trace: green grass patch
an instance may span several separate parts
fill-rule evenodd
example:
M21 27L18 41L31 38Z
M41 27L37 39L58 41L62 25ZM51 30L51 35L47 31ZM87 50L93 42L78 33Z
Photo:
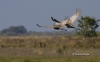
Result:
M17 57L13 58L5 57L0 57L0 62L100 62L100 57L95 57L81 56L74 56L72 57L30 57L32 58L28 57Z

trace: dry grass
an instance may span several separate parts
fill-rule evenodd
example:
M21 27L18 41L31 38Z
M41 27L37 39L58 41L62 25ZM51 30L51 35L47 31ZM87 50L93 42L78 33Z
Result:
M88 40L83 38L75 37L67 37L63 36L59 37L49 37L43 36L45 37L39 36L33 36L35 37L31 36L33 37L29 36L23 36L19 37L0 37L0 47L3 48L9 48L7 47L14 48L56 48L60 47L71 48L98 48L96 49L100 48L100 41L99 37L97 38L93 38Z
M46 36L19 36L17 37L0 37L0 61L3 62L100 62L100 41L99 39L100 37L96 38L89 39L87 40L83 38L79 37L75 36L77 37L72 37L60 36L56 37ZM90 56L78 55L80 56L74 55L72 54L74 53L78 54L83 53L88 53L89 55Z
M83 38L75 37L57 36L59 37L44 36L20 36L18 37L0 37L0 56L30 56L28 57L37 56L72 56L73 53L88 53L92 56L100 56L100 41L98 36L98 38L94 38L87 40Z

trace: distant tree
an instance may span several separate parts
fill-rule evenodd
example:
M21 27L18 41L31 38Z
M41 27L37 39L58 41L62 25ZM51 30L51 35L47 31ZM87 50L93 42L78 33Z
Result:
M98 22L99 21L100 21L100 20L96 20L97 19L87 16L83 17L82 15L80 20L78 20L78 26L81 30L76 33L79 35L81 35L85 37L90 37L88 38L93 37L97 37L98 35L96 31L97 28L99 27Z
M6 29L3 29L0 33L2 35L9 35L7 36L14 35L19 35L27 33L27 31L24 26L12 26Z

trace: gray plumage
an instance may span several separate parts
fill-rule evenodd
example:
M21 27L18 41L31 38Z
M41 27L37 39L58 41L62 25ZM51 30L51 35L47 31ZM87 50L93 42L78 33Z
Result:
M76 9L76 11L74 15L69 18L68 17L64 17L66 18L61 22L56 19L55 20L52 16L51 19L55 22L57 22L52 26L41 26L37 24L36 25L40 27L49 28L53 28L57 30L63 30L68 31L61 27L63 27L64 26L68 28L73 28L79 30L81 29L79 29L74 27L73 24L80 15L81 14L81 10L80 9Z

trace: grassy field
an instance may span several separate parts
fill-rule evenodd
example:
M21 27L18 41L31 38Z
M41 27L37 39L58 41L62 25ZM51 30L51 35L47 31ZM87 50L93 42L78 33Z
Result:
M0 61L3 62L100 62L100 57L42 57L34 58L30 57L32 58L26 57L23 58L23 57L18 58L20 57L14 58L8 58L2 57L1 59L0 57Z
M46 36L19 36L17 37L0 37L0 61L3 62L100 62L100 39L99 39L100 37L89 39L85 39L81 37L72 37L60 36L56 37ZM84 54L90 54L88 55L82 55Z

